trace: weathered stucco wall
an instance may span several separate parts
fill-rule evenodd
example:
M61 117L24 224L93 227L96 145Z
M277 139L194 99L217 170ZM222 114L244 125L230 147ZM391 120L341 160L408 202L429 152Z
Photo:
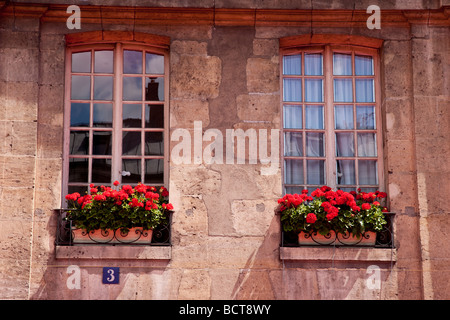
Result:
M419 25L408 27L383 26L380 30L344 26L338 28L316 27L215 27L211 25L174 26L83 24L81 30L68 30L64 22L44 22L35 17L1 16L0 24L0 298L5 299L381 299L449 299L450 274L447 267L450 257L450 247L445 240L449 224L450 158L450 28ZM56 223L54 210L61 207L62 142L64 101L64 81L65 33L100 30L125 30L170 36L170 134L179 127L194 132L194 121L201 121L203 130L214 128L223 132L227 129L280 129L279 38L293 35L327 33L361 35L384 39L381 55L382 116L386 187L392 212L396 212L396 262L282 261L279 254L280 236L279 217L274 214L277 199L281 196L281 174L263 175L261 164L170 164L170 199L176 208L172 228L172 256L170 260L55 259L54 239ZM121 268L120 285L101 285L101 266L117 266ZM81 267L81 289L67 289L68 265ZM374 264L381 269L381 287L373 290L367 286L367 268Z

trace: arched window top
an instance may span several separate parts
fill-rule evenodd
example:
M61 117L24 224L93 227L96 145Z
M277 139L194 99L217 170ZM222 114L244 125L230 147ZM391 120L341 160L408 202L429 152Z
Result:
M82 45L93 43L104 43L125 42L129 42L148 45L168 49L170 44L170 39L169 37L145 33L128 31L88 31L90 32L85 32L69 34L66 34L65 38L67 46L71 46Z
M381 48L383 41L382 39L368 37L356 35L332 34L304 34L306 35L293 36L285 37L280 39L280 47L283 49L298 47L320 45L346 45L366 47L376 49Z

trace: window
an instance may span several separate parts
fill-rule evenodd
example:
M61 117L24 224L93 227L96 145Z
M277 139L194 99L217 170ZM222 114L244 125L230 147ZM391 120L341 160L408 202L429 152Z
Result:
M123 43L103 43L92 45L72 45L67 48L66 70L65 127L63 194L78 192L82 194L87 191L90 184L110 186L116 180L124 184L135 185L139 182L155 186L167 185L168 173L167 149L168 105L168 64L168 52L163 48L125 42Z
M283 163L284 193L300 193L303 188L312 189L324 185L350 192L359 188L367 192L383 189L383 177L378 71L378 54L376 49L341 46L324 45L285 49L282 52L282 71Z

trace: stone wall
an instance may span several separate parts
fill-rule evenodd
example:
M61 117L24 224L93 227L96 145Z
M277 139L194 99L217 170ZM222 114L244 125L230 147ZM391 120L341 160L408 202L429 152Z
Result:
M62 144L64 101L64 35L69 32L64 22L41 21L36 17L20 17L2 16L0 22L0 231L0 299L423 299L448 299L450 249L445 241L450 213L446 205L449 199L450 157L450 31L448 26L434 27L423 25L407 27L386 26L379 30L343 26L339 28L294 26L222 27L210 25L117 25L83 24L80 31L115 30L143 32L170 37L170 133L177 129L187 129L194 135L194 121L201 121L203 132L211 127L225 133L226 129L280 129L280 75L279 38L293 35L329 33L360 35L384 39L381 55L381 75L385 180L391 211L396 212L396 261L316 260L285 261L280 259L280 219L274 212L276 201L281 195L282 174L264 175L262 163L230 164L171 164L169 186L172 202L176 209L173 219L171 256L169 260L55 258L56 209L61 207ZM121 268L121 282L117 285L101 285L101 266L117 266ZM69 265L79 266L81 271L81 289L67 288ZM380 268L381 286L377 289L367 287L368 269L372 264Z

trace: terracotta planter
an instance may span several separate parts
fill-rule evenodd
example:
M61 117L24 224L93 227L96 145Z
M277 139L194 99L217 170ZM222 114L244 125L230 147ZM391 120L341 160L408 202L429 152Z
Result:
M329 245L368 246L374 246L376 242L376 232L367 232L362 235L359 238L348 233L345 234L337 233L331 229L327 235L322 235L317 232L313 232L309 233L301 232L298 235L298 239L299 245Z
M115 230L110 229L102 230L93 230L88 233L82 229L72 229L73 243L76 244L150 244L152 239L153 230L144 230L140 227L136 227L134 228L130 228L128 232L123 232L119 229Z

